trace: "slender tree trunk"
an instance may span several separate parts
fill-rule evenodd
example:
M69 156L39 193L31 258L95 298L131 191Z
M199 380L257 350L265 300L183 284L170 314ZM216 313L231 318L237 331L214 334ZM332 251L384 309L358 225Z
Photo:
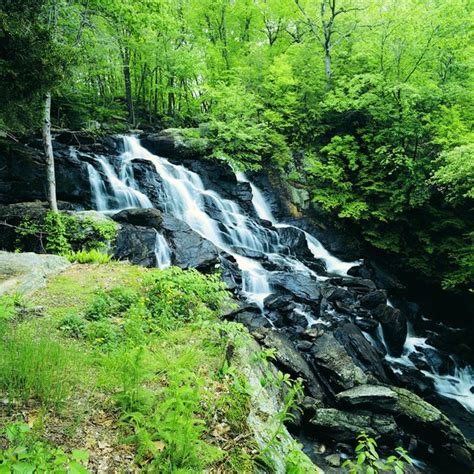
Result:
M326 79L328 87L330 87L332 78L332 64L330 51L327 48L325 51L325 56L324 60L325 64L325 71Z
M129 120L132 125L136 124L135 123L135 116L133 100L132 91L132 86L130 70L130 51L125 47L122 53L124 79L126 98Z
M46 161L47 194L47 198L51 209L54 212L58 212L56 190L55 169L51 133L51 94L49 91L44 97L44 110L43 133L43 142Z

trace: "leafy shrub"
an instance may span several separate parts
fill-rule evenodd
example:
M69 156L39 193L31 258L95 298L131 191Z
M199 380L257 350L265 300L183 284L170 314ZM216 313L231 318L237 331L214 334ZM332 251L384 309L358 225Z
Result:
M377 474L379 471L384 472L395 472L395 474L403 474L405 463L412 465L413 463L406 450L400 447L395 448L396 455L389 456L386 460L381 459L377 449L377 444L375 440L367 435L365 432L361 432L357 438L358 444L355 450L356 456L356 460L348 460L344 462L342 466L348 469L349 474L367 473L365 474Z
M193 269L184 271L174 266L164 271L156 271L149 274L145 280L146 292L145 303L153 318L152 324L156 330L174 328L185 322L212 318L216 316L224 303L228 298L228 294L225 290L225 284L221 282L217 275L204 275Z
M85 315L86 319L91 321L104 319L119 316L131 306L138 298L138 294L136 291L126 287L120 286L107 291L101 290L97 292L92 302L87 309Z
M0 434L4 434L8 442L8 446L5 450L0 450L0 473L49 473L69 472L72 474L85 474L90 472L82 465L88 461L89 457L87 452L80 450L73 450L70 455L66 454L61 448L56 448L34 438L31 428L27 425L23 423L10 423Z
M118 346L122 342L124 337L120 327L106 320L101 320L97 321L93 321L88 324L85 329L85 338L94 345L102 346L105 349L112 349Z
M4 391L8 399L36 399L44 406L56 408L60 407L70 394L78 381L77 377L81 372L81 353L65 347L52 338L42 334L36 334L32 329L18 328L11 328L0 337L0 390Z
M83 250L67 254L67 257L70 262L83 264L90 263L104 264L110 262L112 258L111 256L96 249L92 249L87 251Z
M82 316L76 313L70 313L63 317L60 321L58 325L58 329L62 331L69 337L77 338L81 338L85 337L86 333L87 323Z
M41 218L26 215L16 230L16 243L19 250L31 249L31 239L37 240L37 246L41 251L67 256L73 255L78 259L98 261L103 264L106 257L99 254L105 255L104 251L116 237L116 224L112 221L98 221L87 217L82 218L66 212L53 212L49 211Z

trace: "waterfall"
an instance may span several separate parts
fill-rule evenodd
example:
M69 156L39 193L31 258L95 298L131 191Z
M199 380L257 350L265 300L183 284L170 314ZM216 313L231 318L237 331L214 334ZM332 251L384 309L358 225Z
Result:
M361 262L345 262L335 257L312 235L294 226L277 221L261 190L248 180L243 173L236 173L237 181L250 183L252 193L252 203L257 216L272 223L272 228L265 227L257 220L245 214L235 202L223 198L214 191L206 189L199 175L162 157L155 156L143 147L136 137L123 137L125 150L119 158L115 160L117 169L103 156L95 157L95 166L88 164L89 176L94 203L97 210L110 212L132 207L152 208L151 200L140 191L133 173L133 159L141 159L152 163L160 179L155 183L161 205L165 212L185 222L196 232L222 250L233 256L241 272L243 294L264 312L264 299L273 292L271 281L276 271L263 266L262 261L270 262L286 274L303 275L316 280L324 280L325 276L318 275L303 262L288 253L288 248L281 244L278 228L295 228L304 233L308 247L314 258L324 261L329 274L347 276L348 269ZM452 375L442 375L435 372L420 371L432 379L439 394L456 400L469 410L474 412L474 395L471 391L474 384L474 372L472 367L456 367ZM387 355L386 360L392 364L416 368L409 356L416 351L422 355L423 349L436 350L426 343L426 339L417 337L410 325L403 353L398 359ZM171 252L165 237L157 231L155 253L158 267L165 268L171 264ZM296 302L294 312L305 317L308 324L329 324L322 319L314 317L309 308ZM377 339L384 345L383 331L379 324ZM371 336L366 334L367 339L372 340Z
M101 156L95 156L97 168L88 163L87 167L89 175L90 184L95 207L98 211L107 212L116 212L123 209L132 208L147 208L154 207L147 196L136 189L131 161L126 152L119 157L120 168L118 174L105 157ZM102 173L97 170L100 169Z
M349 269L361 263L359 261L345 262L330 254L321 243L313 236L307 232L303 231L306 237L308 247L316 259L320 259L324 261L328 272L337 275L346 276ZM270 221L278 228L292 227L301 230L297 227L282 223L277 222L273 215L270 207L265 200L260 189L250 182L242 171L236 173L237 179L241 182L246 182L250 184L253 198L252 201L255 211L260 218Z

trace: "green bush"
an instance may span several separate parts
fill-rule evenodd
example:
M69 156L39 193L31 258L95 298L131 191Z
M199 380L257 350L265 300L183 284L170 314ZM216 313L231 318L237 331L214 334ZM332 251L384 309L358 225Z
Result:
M153 319L150 323L156 330L165 329L171 329L177 327L184 322L196 321L216 317L229 296L225 289L225 284L221 282L218 275L204 275L193 269L184 271L174 266L164 271L156 271L149 274L145 280L145 303Z
M89 472L82 464L87 463L89 456L87 452L80 450L72 450L72 454L66 454L61 448L57 448L36 439L33 435L31 428L27 425L23 423L10 423L4 430L0 431L7 439L7 448L0 451L0 473L21 473L25 474L42 473L57 473L68 472L72 474L85 474Z
M87 217L81 218L67 212L53 212L49 211L41 218L34 218L29 215L25 216L16 230L16 245L19 250L31 250L32 239L36 242L36 246L42 251L65 256L81 263L105 263L110 260L106 254L107 249L116 237L116 224L112 221L98 221Z

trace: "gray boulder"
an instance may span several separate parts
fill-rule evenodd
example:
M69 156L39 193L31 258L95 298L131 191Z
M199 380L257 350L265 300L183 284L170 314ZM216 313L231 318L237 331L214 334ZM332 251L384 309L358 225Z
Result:
M157 231L153 228L144 227L127 224L123 224L118 232L115 244L114 257L119 260L127 260L132 263L146 267L157 267L156 247Z
M54 255L40 255L33 253L18 253L0 252L0 294L17 292L27 294L45 286L47 277L54 275L61 272L71 265L69 261L62 257Z
M314 364L321 378L324 380L327 387L333 394L368 382L369 378L360 367L355 364L342 345L331 333L326 333L316 339L310 353Z
M456 472L467 472L472 466L474 453L472 444L468 442L459 429L439 410L415 394L403 388L369 385L364 385L340 393L335 397L341 406L352 409L366 409L375 412L393 415L400 428L434 447L434 452L448 460L456 468Z
M373 317L381 323L385 340L387 344L389 352L394 356L397 357L401 356L407 335L407 321L405 316L397 309L387 305L383 304L376 307L372 312Z
M375 437L394 438L397 432L397 426L394 419L391 415L380 415L362 411L357 412L353 411L345 411L332 408L325 408L321 409L317 409L315 414L310 423L316 428L318 433L323 436L339 442L354 442L357 436L360 432L364 431L370 436Z
M289 339L284 335L274 330L268 329L260 329L255 335L261 344L267 348L271 348L276 350L274 363L284 372L288 373L294 378L301 378L304 382L305 387L309 394L315 399L320 400L325 396L318 380L308 364Z
M382 358L383 354L366 339L360 329L352 323L347 323L337 329L334 334L336 338L344 347L346 351L352 358L355 363L365 371L369 371L379 380L388 384L389 380L382 362Z
M142 144L152 152L157 155L169 158L197 158L209 154L209 144L207 139L201 137L199 129L187 129L169 128L156 133L145 135L142 139Z

